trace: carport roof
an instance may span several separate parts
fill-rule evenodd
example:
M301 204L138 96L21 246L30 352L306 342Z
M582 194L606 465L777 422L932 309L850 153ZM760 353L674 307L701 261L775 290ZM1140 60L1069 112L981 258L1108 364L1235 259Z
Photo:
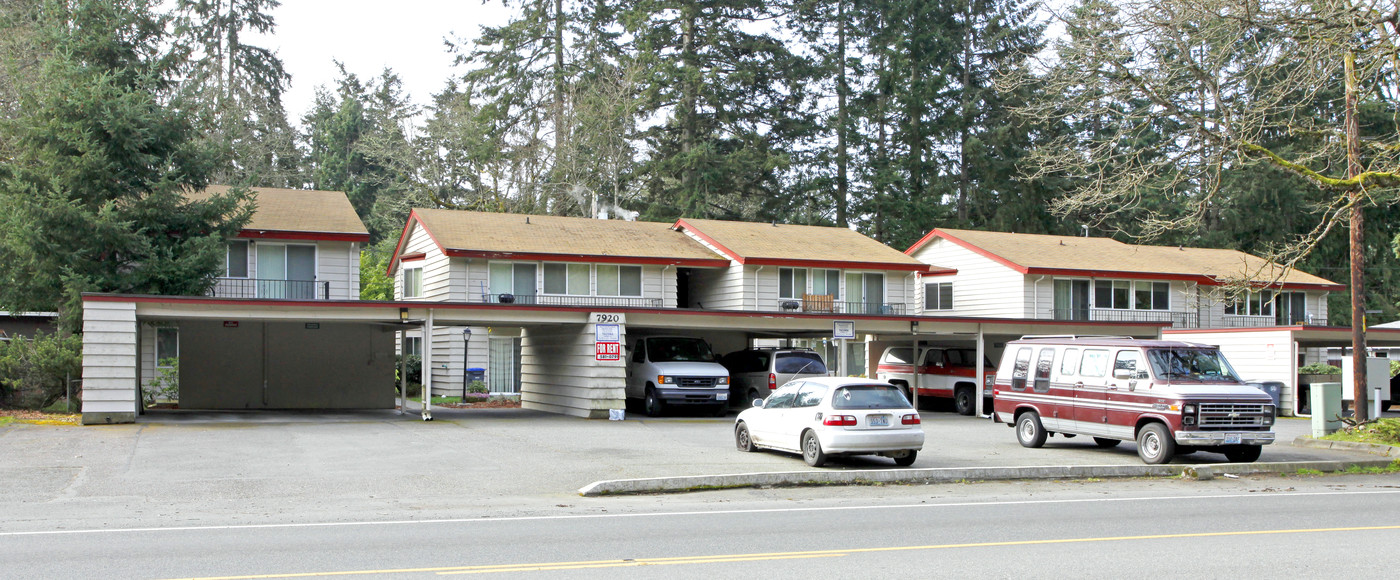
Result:
M249 224L243 228L240 238L270 238L368 242L369 233L345 194L339 191L309 190L258 187L252 188L256 201L256 209ZM227 185L210 185L203 191L189 194L189 197L198 199L212 194L225 193L232 188Z
M1171 339L1172 335L1183 334L1199 335L1204 334L1238 334L1287 332L1300 347L1309 348L1348 347L1352 345L1352 329L1348 327L1296 325L1292 326L1216 329L1166 329L1162 331L1165 338ZM1366 341L1368 347L1400 347L1400 329L1392 328L1379 328L1372 326L1366 331Z
M904 252L911 255L938 237L975 252L1024 274L1049 274L1195 281L1207 285L1220 285L1239 280L1281 285L1288 288L1308 288L1332 291L1344 290L1346 286L1294 269L1286 269L1270 261L1238 250L1126 244L1110 238L1026 234L938 228L932 231Z
M950 273L955 270L928 265L849 228L837 227L745 222L682 218L673 227L687 232L710 245L729 258L743 264L852 268Z
M698 267L727 267L729 262L693 240L672 230L666 223L591 219L587 218L418 208L412 211L400 242L402 247L414 223L420 224L445 255L525 260L548 260L586 262L684 265Z

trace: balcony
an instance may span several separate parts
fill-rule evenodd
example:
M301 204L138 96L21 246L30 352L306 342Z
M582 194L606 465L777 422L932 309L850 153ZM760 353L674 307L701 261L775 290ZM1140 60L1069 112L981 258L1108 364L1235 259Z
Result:
M1197 313L1191 312L1156 311L1142 310L1081 309L1053 309L1053 316L1054 320L1109 322L1169 322L1172 328L1199 328Z
M821 295L804 295L802 299L792 298L778 298L769 309L784 312L794 312L837 314L900 315L905 314L905 305L901 304L834 301L831 296Z
M662 300L658 298L593 296L541 295L509 294L488 294L480 301L491 304L509 304L539 306L577 306L600 307L646 308L662 308Z
M321 281L281 280L242 278L218 278L215 285L208 291L210 296L224 298L253 298L303 300L327 300L329 295L329 282Z

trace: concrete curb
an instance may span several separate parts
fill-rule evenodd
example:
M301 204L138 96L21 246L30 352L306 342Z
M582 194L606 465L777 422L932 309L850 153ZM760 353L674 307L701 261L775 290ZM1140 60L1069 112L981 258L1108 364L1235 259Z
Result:
M954 468L831 471L776 472L670 477L597 481L579 490L579 494L586 497L624 494L671 493L736 488L787 486L858 485L879 483L918 484L997 480L1119 478L1142 477L1185 477L1204 480L1227 474L1236 475L1269 473L1292 474L1304 469L1325 472L1344 471L1351 467L1388 467L1392 462L1388 459L1360 461L1312 461L1238 464L1053 466Z
M1394 458L1400 458L1400 447L1388 445L1341 441L1330 441L1304 436L1296 438L1291 444L1297 447L1353 451Z

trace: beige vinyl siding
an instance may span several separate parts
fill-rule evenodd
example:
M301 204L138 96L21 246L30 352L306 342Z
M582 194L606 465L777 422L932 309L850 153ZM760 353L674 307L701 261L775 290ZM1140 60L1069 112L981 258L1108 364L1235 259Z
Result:
M472 326L470 340L464 340L463 326L436 326L433 330L433 340L431 345L424 344L424 348L432 347L432 381L434 394L438 396L459 396L462 392L464 373L467 368L487 368L489 335L487 327ZM469 347L470 351L465 363L463 362L464 344Z
M1212 332L1204 330L1200 332L1184 333L1173 332L1163 337L1168 340L1201 343L1219 346L1220 350L1241 379L1278 381L1285 384L1281 394L1280 410L1282 414L1292 415L1295 401L1298 346L1293 342L1290 330L1232 331Z
M744 266L732 261L730 268L714 269L699 269L693 270L691 278L692 293L690 298L693 305L709 310L743 310L745 305L744 296Z
M401 253L406 254L423 253L425 257L420 261L423 270L422 281L422 296L409 300L436 301L464 300L464 293L459 284L455 290L452 283L453 275L451 270L452 260L441 252L420 224L415 224L408 241ZM394 274L394 297L403 300L402 275L402 261Z
M625 361L595 361L595 329L593 324L525 328L522 337L521 374L521 401L524 408L588 418L607 418L609 409L624 409Z
M359 244L353 242L319 241L317 245L317 270L316 279L318 283L328 283L328 298L334 300L359 300Z
M942 239L934 239L916 252L913 257L926 264L957 269L958 274L952 275L922 277L914 301L917 306L916 313L943 316L970 316L1024 318L1031 314L1027 302L1030 291L1030 284L1021 273L972 251ZM924 312L922 299L923 285L930 282L953 282L953 309Z
M134 303L93 302L85 300L83 322L83 366L82 411L84 423L123 419L133 420L138 405L136 383L138 376L138 330Z

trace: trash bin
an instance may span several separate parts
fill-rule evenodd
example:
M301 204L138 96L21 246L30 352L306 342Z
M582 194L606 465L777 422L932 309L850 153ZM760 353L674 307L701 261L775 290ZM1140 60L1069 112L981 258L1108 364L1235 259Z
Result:
M483 368L475 367L466 369L466 377L468 382L480 381L484 382L485 374L485 369Z
M1281 393L1284 386L1282 382L1278 381L1260 380L1251 380L1246 383L1267 393L1271 398L1276 409L1280 408ZM1278 413L1282 414L1280 410Z

